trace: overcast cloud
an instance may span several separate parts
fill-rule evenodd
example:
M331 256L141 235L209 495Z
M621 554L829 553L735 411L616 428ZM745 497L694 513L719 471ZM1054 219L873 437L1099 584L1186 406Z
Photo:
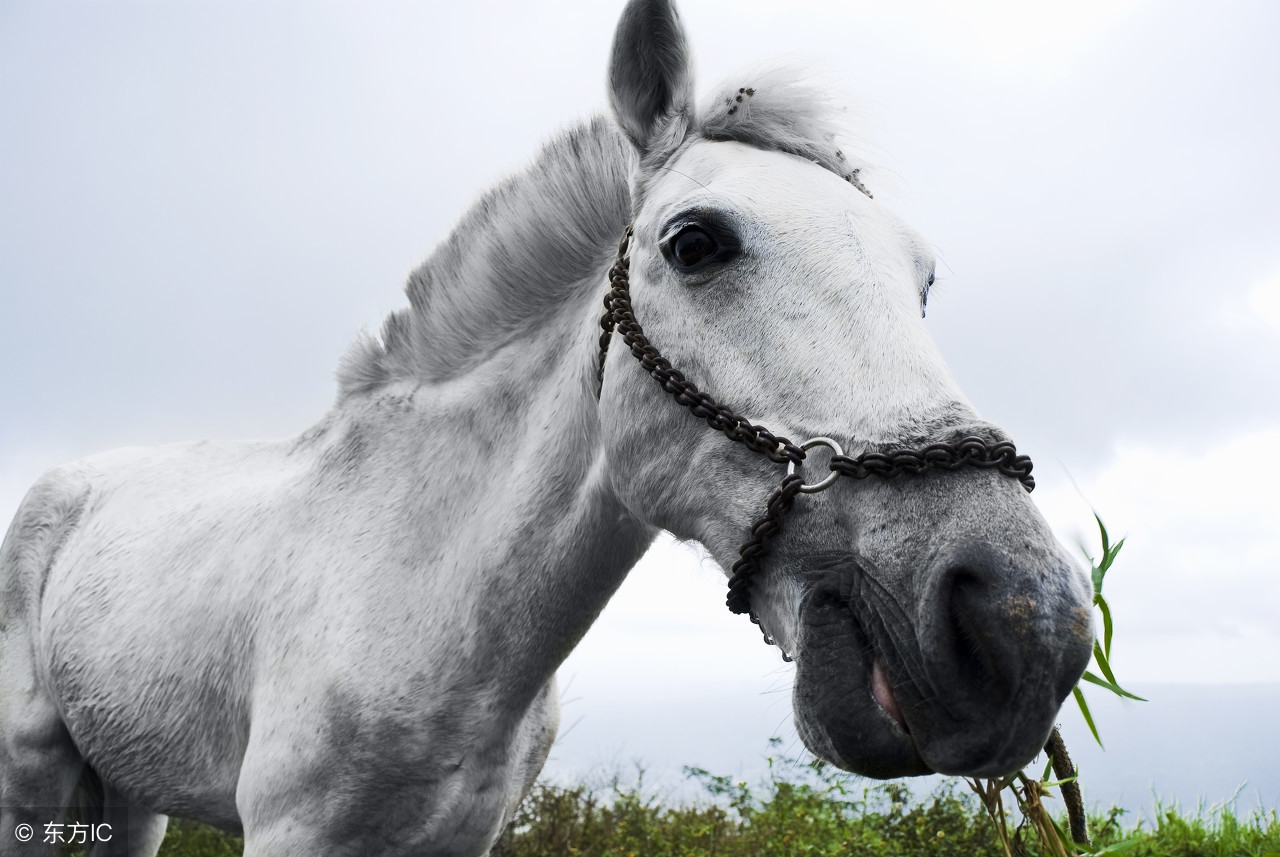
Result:
M1119 625L1116 668L1136 681L1280 681L1280 394L1280 170L1274 153L1280 136L1280 6L1269 2L1020 4L896 3L683 1L702 86L777 55L814 59L858 97L865 135L887 173L875 191L937 245L941 283L929 302L929 324L965 390L984 415L1006 426L1037 462L1038 500L1068 543L1087 533L1089 511L1067 474L1128 544L1109 586ZM336 360L357 329L403 303L402 282L479 191L524 163L555 129L604 107L603 71L619 3L553 2L535 4L25 3L0 3L0 514L7 522L29 483L50 466L103 449L200 437L279 436L302 431L331 405ZM750 625L724 611L720 573L665 545L651 560L669 570L636 574L565 669L584 698L625 665L636 693L654 694L714 674L785 688L790 678Z

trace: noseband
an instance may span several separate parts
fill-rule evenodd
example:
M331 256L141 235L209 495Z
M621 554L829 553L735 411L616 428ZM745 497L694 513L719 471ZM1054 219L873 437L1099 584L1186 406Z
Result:
M765 514L754 523L731 573L726 604L734 614L747 613L755 624L760 624L750 605L750 586L799 493L817 493L833 485L841 476L859 480L874 476L889 479L904 473L919 473L929 470L956 470L966 467L993 469L1019 480L1028 493L1035 488L1030 457L1018 454L1013 443L1006 441L991 443L979 437L966 437L956 442L931 444L920 450L898 449L886 453L868 452L853 458L846 457L836 441L817 436L797 446L785 437L778 436L725 407L684 377L650 344L635 316L629 290L629 248L634 226L628 226L619 244L615 261L609 273L610 289L604 300L605 312L600 321L598 384L602 386L606 355L615 330L620 333L631 352L661 387L710 427L775 462L788 465L785 477L767 501ZM798 473L809 449L824 445L834 452L829 463L830 473L816 483L806 484ZM763 639L771 645L775 642L766 631Z

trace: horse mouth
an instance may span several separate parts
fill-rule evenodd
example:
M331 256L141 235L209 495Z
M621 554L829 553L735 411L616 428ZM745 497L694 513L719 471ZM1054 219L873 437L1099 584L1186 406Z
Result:
M933 773L918 751L907 716L910 707L903 705L885 662L846 601L831 593L811 593L802 610L805 637L797 668L794 699L796 725L804 742L814 754L844 769L870 777L884 779Z
M1013 608L1023 610L1028 599L974 590L966 565L956 565L962 572L941 576L940 596L924 603L942 606L910 617L891 599L856 583L857 571L820 581L801 601L793 704L797 729L811 752L841 768L877 779L936 773L969 776L1002 776L1027 764L1043 747L1065 697L1084 668L1091 651L1089 635L1070 634L1073 612L1043 613L1032 617L1043 626L1038 632L1023 632L1020 625L1007 634L999 620Z
M879 658L873 658L871 673L871 692L874 699L880 707L897 725L905 734L909 735L910 731L895 694Z

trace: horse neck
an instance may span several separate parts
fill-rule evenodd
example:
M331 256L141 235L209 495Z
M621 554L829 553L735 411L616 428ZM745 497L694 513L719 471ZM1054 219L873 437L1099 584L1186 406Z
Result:
M451 616L501 616L504 626L530 629L538 644L524 646L522 668L532 674L559 663L583 635L653 537L653 530L629 516L613 493L605 467L596 400L591 391L598 336L598 295L606 281L601 273L598 288L584 289L583 301L552 318L539 332L509 344L460 377L426 384L404 378L384 388L344 399L324 426L326 457L360 446L363 471L372 476L369 501L386 519L376 524L404 545L401 566L413 579L390 581L390 586L417 587L430 602L449 601ZM540 656L546 664L527 663Z

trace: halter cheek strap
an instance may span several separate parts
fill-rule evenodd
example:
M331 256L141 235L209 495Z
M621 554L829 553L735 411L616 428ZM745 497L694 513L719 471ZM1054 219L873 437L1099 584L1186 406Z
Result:
M650 344L634 314L629 291L629 244L633 234L633 227L629 225L620 242L615 262L609 273L610 289L604 300L605 312L599 323L603 331L599 340L600 351L597 373L597 398L602 383L607 351L615 329L619 332L632 353L655 380L682 405L717 431L778 463L803 461L804 452L785 438L776 436L763 427L754 424L720 404L683 376Z
M1013 442L990 442L978 437L967 437L956 442L931 444L920 450L899 449L884 453L870 452L849 459L835 441L824 437L810 439L799 446L730 410L688 380L648 341L632 309L629 287L629 248L634 226L628 226L619 244L615 261L609 272L610 289L604 300L605 312L600 321L597 398L602 384L607 352L615 330L651 377L680 404L715 430L778 463L787 463L787 475L767 501L765 513L752 525L749 539L740 549L740 556L731 570L726 604L733 613L747 613L755 624L760 624L750 607L750 588L785 518L800 493L816 493L830 487L841 477L858 480L874 476L889 479L905 473L919 473L929 470L956 470L966 467L993 469L1019 480L1028 493L1035 487L1030 457L1018 454ZM817 483L807 485L797 471L806 457L805 450L824 445L834 451L829 463L830 473ZM766 643L775 642L765 633Z

